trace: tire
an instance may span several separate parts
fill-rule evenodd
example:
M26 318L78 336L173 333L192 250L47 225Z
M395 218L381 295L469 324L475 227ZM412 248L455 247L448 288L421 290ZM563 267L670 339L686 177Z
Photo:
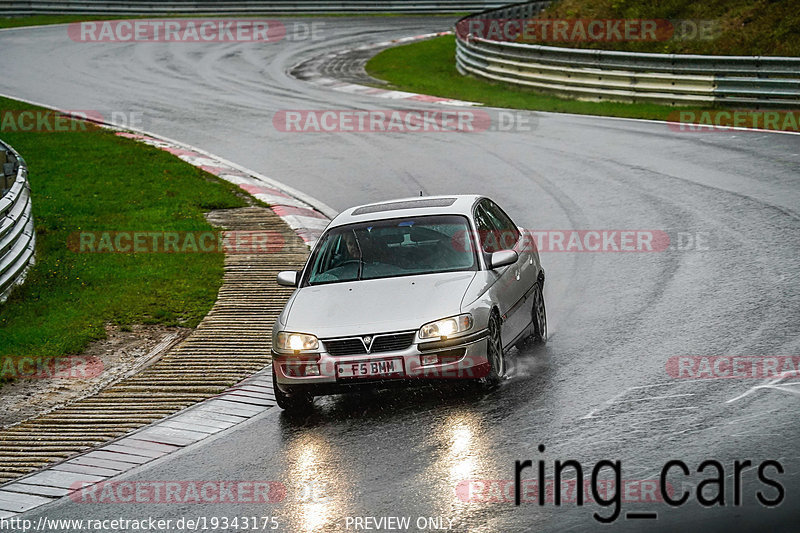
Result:
M313 396L305 394L286 394L280 389L277 383L274 364L272 370L273 389L275 396L277 405L282 409L290 413L309 412L313 406Z
M533 335L533 341L537 344L546 344L548 335L547 326L546 307L541 284L537 282L533 295L533 304L532 309L534 330Z
M541 282L537 282L532 293L533 301L531 308L531 327L527 336L517 342L515 346L520 351L534 344L544 345L547 340L547 328L546 309L543 295Z
M487 346L487 358L489 365L489 370L487 375L484 379L485 385L494 386L500 383L506 372L506 364L501 335L501 328L499 316L496 312L492 312L487 327L488 331Z

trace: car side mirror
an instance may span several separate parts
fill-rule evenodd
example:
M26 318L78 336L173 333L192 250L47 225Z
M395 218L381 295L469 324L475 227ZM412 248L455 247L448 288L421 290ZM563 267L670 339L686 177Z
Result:
M491 254L489 262L492 270L516 263L518 259L518 253L513 250L502 250Z
M298 281L297 279L298 275L298 271L282 271L277 274L277 281L278 285L282 286L291 287L296 287Z

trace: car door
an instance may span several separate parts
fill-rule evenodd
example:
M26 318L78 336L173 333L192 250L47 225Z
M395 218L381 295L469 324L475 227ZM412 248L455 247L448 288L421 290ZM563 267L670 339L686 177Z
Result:
M488 263L491 253L505 249L513 249L520 254L520 259L514 264L492 271L497 278L491 290L500 311L503 322L502 329L503 345L507 346L526 330L532 314L521 311L524 302L525 292L521 269L524 257L521 243L522 239L519 231L505 214L497 210L489 200L483 200L476 206L474 214L483 252Z

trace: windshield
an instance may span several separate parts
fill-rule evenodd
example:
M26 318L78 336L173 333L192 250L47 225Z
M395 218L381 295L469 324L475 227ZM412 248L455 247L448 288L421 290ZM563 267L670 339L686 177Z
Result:
M309 285L455 271L477 270L477 263L472 246L464 246L464 238L470 234L466 217L454 215L440 216L426 216L376 221L334 228L323 237L311 260L311 268L308 280Z

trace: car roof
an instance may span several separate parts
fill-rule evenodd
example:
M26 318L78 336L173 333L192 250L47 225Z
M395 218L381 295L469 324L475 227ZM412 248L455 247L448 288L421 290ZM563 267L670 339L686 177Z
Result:
M362 222L404 217L450 214L470 216L475 203L484 197L479 195L442 195L440 196L428 196L401 198L357 206L345 210L334 218L328 227L333 227Z

